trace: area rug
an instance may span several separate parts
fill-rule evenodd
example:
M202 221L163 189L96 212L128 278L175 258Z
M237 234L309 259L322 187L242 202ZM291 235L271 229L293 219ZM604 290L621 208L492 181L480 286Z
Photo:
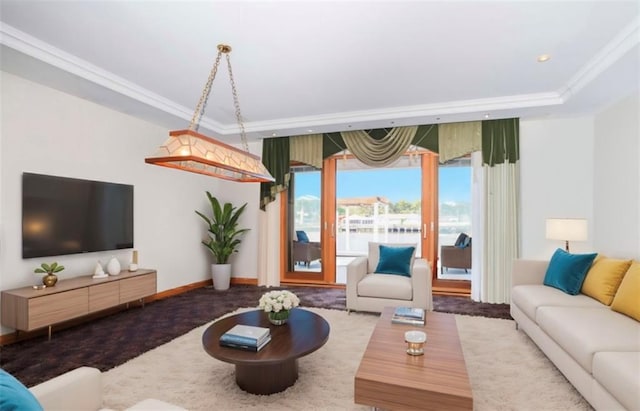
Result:
M190 410L260 410L277 407L284 410L366 410L371 408L354 404L353 378L378 317L374 315L315 308L307 308L327 319L331 327L330 339L321 349L299 360L299 380L284 392L266 396L253 395L240 390L235 383L234 366L212 358L202 350L201 337L208 324L190 332L104 373L104 406L118 410L124 409L146 398L154 398L178 405ZM474 397L474 410L587 410L592 409L528 338L521 331L515 331L514 321L456 315L457 322Z

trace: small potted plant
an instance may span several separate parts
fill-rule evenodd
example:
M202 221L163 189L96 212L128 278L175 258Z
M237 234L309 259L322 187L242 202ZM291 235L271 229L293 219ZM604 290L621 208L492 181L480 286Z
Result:
M229 288L231 272L231 266L228 261L231 254L237 252L241 241L239 237L250 230L246 228L238 228L238 220L248 204L245 204L237 208L230 203L221 204L217 198L213 196L207 190L206 194L210 204L212 213L211 218L196 210L195 212L204 220L207 226L209 235L206 240L202 240L202 244L207 247L215 259L215 263L211 265L214 289L219 290L225 290Z
M55 285L58 279L55 273L58 273L64 270L64 266L60 265L56 262L50 264L42 263L41 266L35 269L34 272L39 274L46 273L42 280L44 285L48 287L51 287Z

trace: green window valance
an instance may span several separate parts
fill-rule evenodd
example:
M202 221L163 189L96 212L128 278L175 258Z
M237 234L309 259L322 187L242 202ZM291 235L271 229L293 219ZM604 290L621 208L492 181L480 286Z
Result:
M488 120L482 121L482 143L483 163L492 166L506 162L513 163L519 160L519 118L497 120ZM262 161L276 181L272 183L261 183L260 206L263 210L268 203L275 200L276 194L288 188L289 184L290 152L290 137L263 139L263 146ZM439 154L439 127L435 124L418 126L411 144ZM340 132L322 134L322 158L324 159L347 149L345 142ZM370 138L380 140L388 136L392 130L391 128L365 130Z

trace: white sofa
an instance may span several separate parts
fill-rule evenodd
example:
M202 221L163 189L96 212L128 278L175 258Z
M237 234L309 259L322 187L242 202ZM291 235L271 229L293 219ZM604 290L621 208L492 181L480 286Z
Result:
M368 246L368 255L355 258L347 267L346 300L346 307L348 311L382 312L386 306L406 306L433 310L431 271L429 263L425 259L414 258L411 268L411 276L407 277L399 275L374 273L380 257L379 245L393 246L415 246L415 244L397 244L370 242Z
M520 330L526 333L593 407L597 410L640 410L640 322L614 311L608 306L584 294L572 296L554 288L542 285L549 261L515 260L512 268L511 314Z
M89 411L104 410L103 405L103 389L102 374L100 370L90 367L80 367L29 388L45 411ZM185 411L185 409L165 402L153 399L144 399L126 410L173 411Z

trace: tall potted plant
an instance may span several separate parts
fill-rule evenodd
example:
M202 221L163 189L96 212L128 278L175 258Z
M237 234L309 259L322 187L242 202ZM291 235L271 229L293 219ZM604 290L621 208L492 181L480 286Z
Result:
M206 194L210 203L212 215L211 218L196 210L195 212L204 220L208 227L208 238L202 242L210 251L214 257L215 263L211 265L213 283L215 290L225 290L229 288L231 273L231 266L228 261L231 254L236 253L241 241L239 237L250 230L238 228L238 220L240 216L245 210L247 203L238 208L234 207L231 203L225 203L221 205L220 201L209 192L207 190Z

